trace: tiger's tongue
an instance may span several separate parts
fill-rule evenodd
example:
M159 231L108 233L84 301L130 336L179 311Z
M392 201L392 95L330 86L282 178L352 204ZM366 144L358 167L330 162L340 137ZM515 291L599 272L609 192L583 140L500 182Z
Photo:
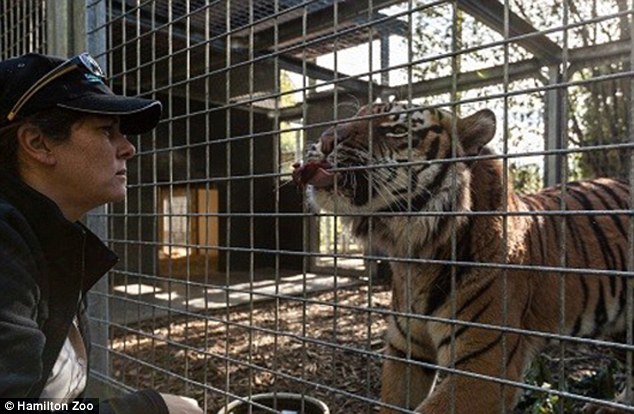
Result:
M320 167L316 172L306 183L319 188L323 187L327 187L333 185L334 181L334 174Z

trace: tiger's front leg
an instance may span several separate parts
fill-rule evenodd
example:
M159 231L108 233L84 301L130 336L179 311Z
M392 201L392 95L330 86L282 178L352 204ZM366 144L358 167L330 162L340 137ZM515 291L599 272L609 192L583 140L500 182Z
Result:
M520 388L501 384L494 379L501 378L515 382L521 382L523 370L531 348L527 344L525 338L518 335L506 334L506 346L502 345L502 334L490 332L477 335L477 329L469 329L456 345L455 359L451 358L448 352L439 350L439 365L453 368L465 372L448 374L430 396L415 409L416 413L433 414L443 414L452 412L456 414L494 414L512 411L521 392ZM479 378L467 375L471 373L491 377L491 379Z
M383 362L382 368L381 397L382 402L399 407L414 409L428 396L434 385L436 378L436 370L421 366L419 362L435 363L435 351L429 338L417 338L417 344L411 344L407 346L406 340L399 333L396 320L392 320L388 328L388 343L384 352L386 357ZM399 412L386 407L382 407L379 414L395 414ZM409 350L410 356L409 358L405 350ZM411 363L407 359L411 359Z

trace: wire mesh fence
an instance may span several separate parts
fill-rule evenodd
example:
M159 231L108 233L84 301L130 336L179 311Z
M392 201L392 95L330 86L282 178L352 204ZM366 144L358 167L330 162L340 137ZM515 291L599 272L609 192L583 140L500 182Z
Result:
M41 52L45 50L46 46L46 20L45 7L43 7L43 1L37 0L28 0L30 1L18 2L10 1L2 2L1 8L2 36L0 50L1 57L4 59L30 52Z
M619 0L547 2L543 1L301 0L135 0L92 0L85 3L87 44L107 69L113 90L162 100L164 119L154 132L134 138L138 154L129 166L128 200L91 216L107 222L103 235L122 260L109 275L109 286L92 294L106 304L92 318L107 338L95 344L103 362L93 368L99 380L118 388L150 387L194 397L211 413L237 399L256 412L279 412L285 407L250 400L254 394L293 392L305 397L296 412L310 412L308 396L324 401L331 413L394 412L575 413L590 404L631 412L633 224L630 194L632 133L632 4ZM2 57L46 49L46 2L2 2ZM487 149L481 150L489 121L487 108L497 119ZM438 372L433 393L423 402L434 372ZM565 184L598 177L621 180ZM519 196L560 184L539 196Z

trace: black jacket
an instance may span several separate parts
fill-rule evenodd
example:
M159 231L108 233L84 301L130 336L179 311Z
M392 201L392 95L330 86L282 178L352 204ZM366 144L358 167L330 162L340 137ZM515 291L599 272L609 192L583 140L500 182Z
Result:
M0 172L0 397L36 398L40 396L69 331L74 316L78 315L86 349L89 349L89 336L82 305L85 294L118 260L116 255L110 250L89 230L81 224L67 221L55 203L14 177ZM156 391L145 390L110 400L100 406L101 413L168 413L164 401Z

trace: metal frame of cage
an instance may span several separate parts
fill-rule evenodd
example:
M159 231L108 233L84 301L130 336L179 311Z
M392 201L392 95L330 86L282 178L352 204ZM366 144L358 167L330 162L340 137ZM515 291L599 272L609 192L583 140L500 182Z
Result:
M246 401L263 387L254 379L259 375L275 379L272 391L288 391L283 386L294 383L303 395L319 394L334 412L348 412L347 401L356 401L367 413L379 404L374 366L384 357L380 353L381 320L394 312L377 303L377 261L435 263L432 259L386 257L378 252L350 253L340 250L336 239L333 251L321 252L315 238L317 218L326 217L337 223L343 214L312 213L285 184L290 174L282 170L281 136L286 133L303 134L303 141L350 115L344 110L349 100L397 97L410 103L425 95L447 95L435 104L451 108L494 100L502 100L502 154L480 158L501 158L505 164L531 156L543 157L543 182L551 184L568 180L568 158L576 154L611 150L630 151L634 143L630 108L625 140L580 147L568 145L568 90L620 78L632 89L634 50L631 37L580 47L569 46L569 33L580 28L595 28L605 21L626 19L631 32L634 6L621 2L622 10L574 20L569 1L557 6L563 18L553 27L537 29L518 16L517 1L439 1L367 0L351 2L280 0L205 0L182 2L167 0L87 0L85 4L69 1L4 1L0 9L2 59L33 50L66 55L88 48L107 69L114 90L161 99L166 107L159 129L143 137L134 137L139 154L130 171L130 195L125 204L97 210L86 220L121 255L121 262L91 296L94 336L93 375L116 390L148 386L193 395L211 411L234 399ZM588 270L589 275L627 276L627 344L527 331L452 319L438 322L560 339L559 381L551 388L488 377L484 379L560 398L553 404L564 410L564 398L626 409L623 405L570 393L566 387L564 351L568 342L626 351L626 369L632 371L634 297L631 280L634 254L634 221L628 230L630 245L627 272ZM514 152L509 148L510 98L540 93L544 101L544 146L540 149ZM429 56L415 57L412 27L416 13L447 6L452 14L449 50ZM493 29L502 38L463 48L457 36L458 10ZM367 48L368 69L349 76L339 61L349 47L379 42L383 48ZM459 67L460 56L497 47L505 50L501 65L475 68ZM347 388L336 384L343 362L352 355L367 361L366 375ZM329 296L320 296L310 289L316 259L329 259ZM581 80L572 78L576 70L603 61L622 61L622 70ZM422 81L413 80L413 66L448 60L451 73ZM445 262L467 266L568 273L562 246L561 268L502 264ZM313 337L309 334L316 308L329 314L330 336ZM406 62L391 65L387 44L390 35L404 39ZM332 372L312 373L310 366L316 348L331 356ZM347 285L363 286L361 303L349 304L343 297ZM463 99L461 92L491 85L501 86L502 91ZM283 365L288 345L300 352L296 372ZM355 275L342 267L343 261L361 259L367 266ZM300 86L283 87L282 70L300 75ZM360 342L341 343L338 333L348 329L364 337ZM514 80L541 77L541 85L513 89ZM287 266L296 270L295 291L285 291ZM518 45L531 57L512 62L509 49ZM390 84L390 72L404 70L408 81L398 85ZM409 361L447 373L480 377L473 373ZM270 305L269 324L254 320L264 303ZM230 338L237 331L247 343L239 353ZM355 313L366 323L344 328L344 321ZM315 62L326 53L334 56L330 70ZM584 211L566 210L545 213L560 216L590 214ZM268 360L261 359L262 340L271 342ZM302 96L295 106L283 101L293 94ZM289 315L297 316L295 332L286 323ZM410 315L413 319L436 320L426 315ZM298 124L282 127L286 120L303 120ZM215 369L224 373L220 382L211 372ZM213 346L221 337L225 341L220 351ZM314 107L327 108L315 118ZM234 384L246 382L237 393ZM386 15L386 8L402 7ZM260 156L269 150L270 160ZM628 375L626 389L633 387Z

